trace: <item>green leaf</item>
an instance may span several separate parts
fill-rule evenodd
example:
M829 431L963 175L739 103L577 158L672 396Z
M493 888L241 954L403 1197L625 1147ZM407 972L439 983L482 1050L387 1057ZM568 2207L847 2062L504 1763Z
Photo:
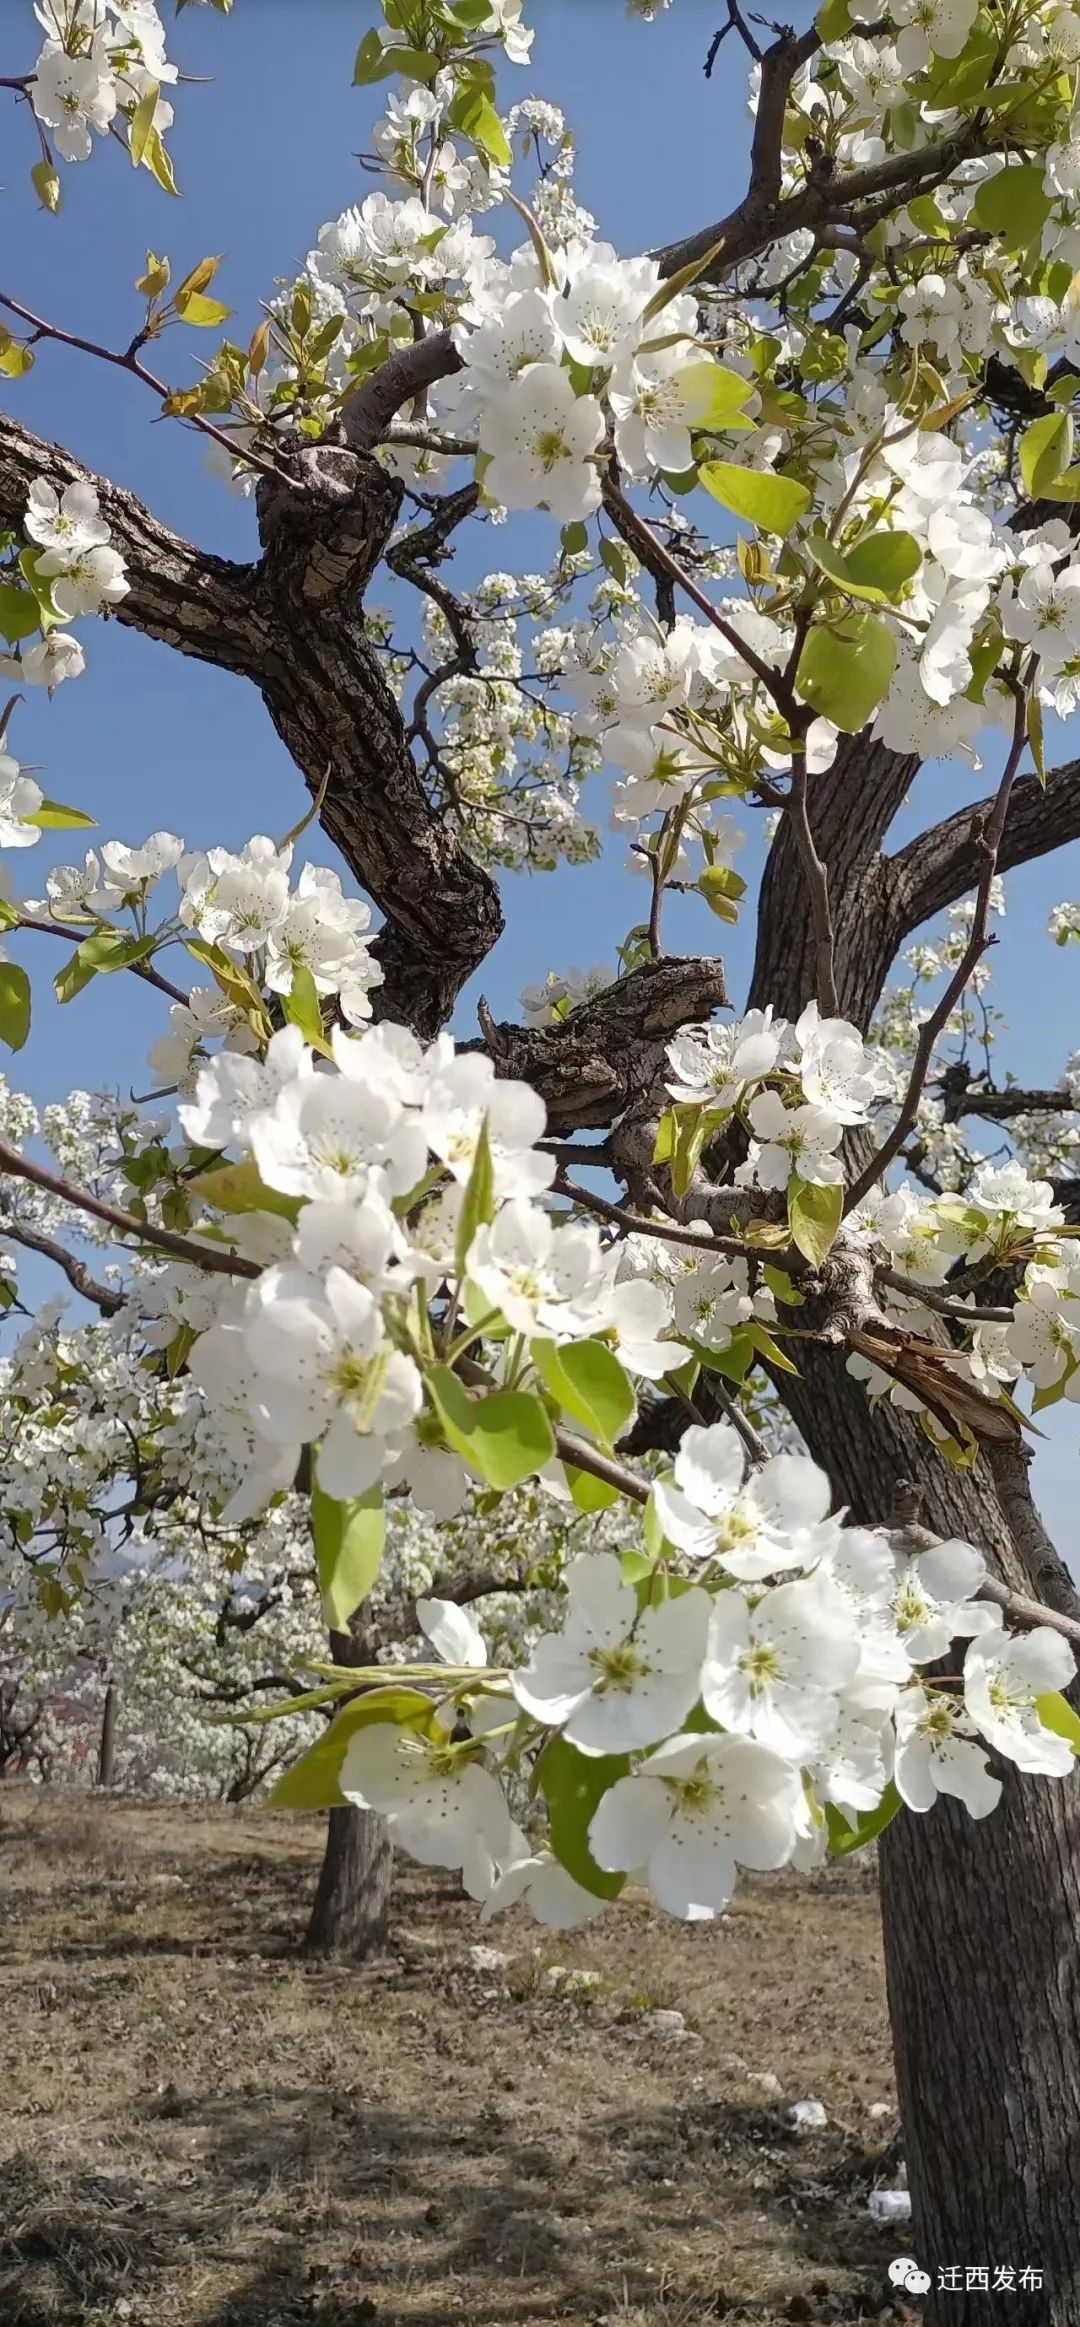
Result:
M844 732L858 733L869 720L888 689L896 663L896 642L890 630L875 615L853 613L842 620L814 625L807 635L796 676L796 688L802 700Z
M610 1448L635 1414L636 1396L621 1363L609 1346L598 1340L567 1344L558 1348L550 1341L537 1340L530 1343L530 1355L543 1382L562 1409L580 1423L604 1446Z
M0 375L11 378L18 378L25 375L34 365L34 350L24 343L13 340L7 332L0 332Z
M213 327L224 323L231 313L230 306L199 293L193 293L175 300L176 311L184 323L199 327Z
M495 1215L495 1192L494 1173L486 1114L480 1132L458 1222L455 1244L455 1265L459 1277L465 1274L467 1257L477 1230L492 1221Z
M779 1303L791 1307L799 1307L804 1305L804 1296L797 1288L788 1273L773 1264L765 1263L762 1268L763 1281Z
M539 1472L555 1454L554 1434L547 1414L538 1397L518 1392L499 1392L478 1398L469 1396L457 1376L445 1365L428 1370L425 1378L448 1442L490 1486L505 1491Z
M884 530L860 540L852 549L841 552L820 533L808 536L807 549L820 569L849 595L875 603L895 603L902 595L906 585L919 570L922 560L919 544L910 533Z
M18 908L9 900L0 895L0 930L9 929L17 926L19 919Z
M134 109L129 126L129 144L132 161L136 167L143 163L146 153L148 141L153 133L154 117L160 95L160 86L156 81L150 80Z
M467 86L458 90L451 103L447 117L450 125L471 139L483 156L494 164L509 168L512 160L512 152L500 117L490 98L477 86Z
M31 180L43 208L54 216L61 207L62 189L60 177L51 161L44 158L31 167Z
M576 520L562 527L560 539L562 553L567 556L580 554L588 548L588 529L584 521Z
M178 195L178 188L171 160L165 149L159 132L152 128L146 142L142 156L143 165L147 167L164 191L174 197Z
M109 929L96 932L81 942L67 963L54 979L54 987L59 1001L66 1004L98 974L107 974L137 964L154 952L157 940L154 936L140 938Z
M339 1502L326 1495L316 1483L311 1495L311 1526L318 1575L326 1619L331 1630L345 1632L356 1608L368 1597L379 1573L385 1546L386 1526L384 1495L380 1484L360 1498Z
M37 598L30 590L21 588L15 582L0 582L0 630L9 644L15 644L38 630L41 625L41 614Z
M403 1728L419 1728L429 1723L433 1710L430 1698L416 1690L398 1685L367 1691L344 1706L318 1741L275 1781L267 1798L269 1807L282 1810L311 1811L345 1806L338 1779L350 1739L358 1728L380 1722L391 1722Z
M851 31L850 0L824 0L824 4L819 10L815 20L815 28L823 45L841 40Z
M1019 455L1021 474L1025 489L1030 497L1037 498L1057 481L1068 467L1072 457L1073 443L1073 425L1070 413L1057 410L1042 417L1027 428L1020 440Z
M357 51L353 75L353 86L363 86L376 82L394 69L393 56L399 52L385 51L378 31L373 26L364 36Z
M751 1320L745 1330L755 1352L777 1370L788 1375L798 1376L799 1369L775 1340L760 1323Z
M187 1183L191 1193L210 1207L229 1214L263 1211L270 1212L294 1221L298 1216L300 1200L270 1189L263 1183L253 1160L247 1160L204 1171Z
M1080 500L1080 465L1072 465L1051 483L1042 487L1040 497L1062 504L1074 504Z
M1043 190L1043 166L1025 165L1009 167L982 181L977 188L973 208L974 223L996 236L1009 252L1024 249L1039 235L1051 208L1051 200Z
M628 571L625 553L620 544L601 534L599 541L599 553L602 564L620 586L625 587L627 580Z
M548 1807L550 1845L555 1856L573 1878L594 1896L610 1900L621 1892L627 1879L624 1873L606 1874L596 1864L588 1845L588 1829L600 1801L615 1782L629 1772L629 1756L585 1756L559 1736L553 1736L546 1745L537 1764L538 1783Z
M22 820L43 830L84 829L94 827L97 820L83 811L45 798L35 812Z
M892 1782L886 1788L880 1803L870 1812L857 1814L854 1826L834 1804L825 1805L825 1815L828 1831L830 1856L846 1856L864 1847L879 1836L891 1822L901 1807L901 1798Z
M718 1373L727 1379L739 1382L744 1380L753 1363L755 1351L748 1329L733 1332L729 1346L723 1351L707 1349L702 1345L696 1345L697 1355L704 1370Z
M840 1183L822 1186L802 1181L796 1176L789 1186L788 1209L792 1240L815 1268L822 1265L834 1241L842 1220L844 1191Z
M808 487L796 480L769 470L760 470L721 461L703 463L699 469L699 481L711 495L737 516L772 534L783 537L811 506L812 496Z
M696 886L714 914L724 922L733 925L738 922L738 900L745 894L746 882L730 868L715 864L706 866L699 876Z
M754 392L754 381L730 371L718 363L703 361L688 364L678 373L678 384L694 427L710 430L745 430L753 425L745 416L743 408Z
M294 968L290 992L283 1005L285 1019L298 1028L307 1043L325 1055L331 1055L331 1047L326 1038L318 993L312 973L302 962Z
M588 1515L610 1507L620 1500L618 1490L591 1474L582 1471L570 1464L564 1463L564 1474L576 1509Z
M20 965L10 962L0 961L0 1039L11 1051L18 1051L23 1047L29 1033L31 1020L31 990L28 975Z
M1054 1733L1067 1739L1073 1747L1074 1753L1080 1756L1080 1716L1059 1692L1050 1692L1036 1697L1035 1704L1037 1713L1043 1725Z

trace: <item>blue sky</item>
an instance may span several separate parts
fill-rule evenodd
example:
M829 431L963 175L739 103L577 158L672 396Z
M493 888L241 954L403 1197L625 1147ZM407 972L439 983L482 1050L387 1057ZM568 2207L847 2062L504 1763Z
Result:
M37 211L27 178L38 148L23 106L4 119L5 203L10 225L0 286L54 322L118 347L132 334L141 306L132 286L149 248L169 253L177 276L210 251L226 254L214 291L234 308L229 334L245 343L276 280L294 273L322 223L372 188L358 161L380 93L350 88L355 47L379 11L367 0L238 0L229 20L193 7L170 25L170 53L204 84L180 87L171 146L183 199L173 202L114 148L64 172L64 210L57 220ZM300 781L252 687L109 624L82 625L90 665L85 679L18 707L9 741L20 760L40 764L46 791L92 812L103 836L135 841L164 825L196 845L239 845L255 830L284 833L305 805ZM742 56L726 43L710 83L701 69L723 0L681 0L652 28L628 23L622 0L529 0L537 36L531 65L503 70L504 101L536 93L559 101L581 140L577 192L612 241L629 253L719 218L740 194L748 147ZM45 346L24 383L0 383L0 400L43 435L142 495L161 518L207 547L243 559L256 551L253 511L205 474L197 437L157 418L153 396L118 372L63 348ZM505 885L508 932L463 1000L458 1025L471 1032L477 992L485 991L497 1014L516 1016L520 986L567 962L613 961L616 943L642 911L642 889L623 872L624 844L615 838L601 864ZM995 967L996 1000L1009 1025L1000 1058L1026 1080L1054 1081L1080 1034L1080 948L1057 952L1044 934L1050 905L1080 891L1080 852L1075 848L1010 876L1008 917ZM64 1011L45 1001L55 960L49 939L28 960L40 1000L37 1030L11 1077L43 1101L77 1085L138 1082L143 1050L161 1026L156 999L129 979L99 980ZM983 793L988 776L936 765L921 775L899 836ZM39 38L29 0L4 8L0 71L28 70ZM156 353L164 377L186 385L213 335L176 330ZM1075 1491L1075 1456L1067 1433L1038 1458L1048 1509ZM669 942L686 951L711 951L718 929L701 903L672 911ZM12 863L19 889L40 890L47 864L73 855L72 837L57 836ZM736 999L746 986L753 925L720 937ZM491 538L492 563L514 562L514 526ZM1074 739L1055 730L1047 749L1061 759ZM316 832L308 851L320 863L334 856ZM607 814L599 787L589 806L602 826ZM739 863L751 880L759 854L751 847Z

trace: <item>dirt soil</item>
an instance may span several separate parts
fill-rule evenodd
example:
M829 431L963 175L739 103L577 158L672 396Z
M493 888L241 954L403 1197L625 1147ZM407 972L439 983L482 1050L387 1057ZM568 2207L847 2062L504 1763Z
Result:
M390 1952L366 1967L310 1962L296 1955L321 1851L321 1822L254 1811L205 1810L6 1784L0 1797L0 2320L7 2327L526 2327L557 2320L608 2327L688 2327L699 2320L806 2321L893 2319L885 2270L898 2238L867 2215L868 2192L898 2182L897 2117L870 2111L894 2100L874 1888L855 1868L807 1881L775 1876L745 1887L722 1923L687 1929L631 1904L583 1934L552 1935L513 1915L485 1930L450 1881L402 1872ZM801 2137L786 2125L786 2105L811 2096L825 2104L828 2128ZM502 1964L470 1961L476 1944L502 1950ZM658 2010L685 2015L674 2033L648 2016Z

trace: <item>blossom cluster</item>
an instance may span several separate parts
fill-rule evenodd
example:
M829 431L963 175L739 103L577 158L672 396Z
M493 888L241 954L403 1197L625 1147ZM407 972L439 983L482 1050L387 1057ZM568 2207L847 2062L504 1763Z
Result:
M63 160L74 164L90 158L95 136L107 136L119 117L130 127L140 105L147 109L145 132L159 140L173 123L173 107L161 91L177 82L178 68L165 54L165 29L154 0L35 0L34 13L46 36L29 82L30 99L38 122L51 133L52 143Z
M28 547L14 557L4 576L9 585L2 628L8 640L17 644L17 653L0 656L0 673L18 681L54 689L66 679L80 676L86 667L83 646L62 624L79 617L105 615L120 603L130 590L123 556L112 544L111 530L93 485L81 478L59 491L43 476L30 486L24 525ZM26 643L35 631L41 635L33 644Z
M1074 1746L1043 1717L1076 1670L1069 1646L1049 1627L1012 1638L980 1591L986 1562L971 1545L952 1541L910 1558L887 1538L829 1516L829 1484L813 1463L781 1454L748 1477L736 1432L725 1424L688 1430L671 1476L653 1489L653 1555L582 1552L569 1563L562 1624L538 1637L526 1664L493 1670L482 1636L460 1609L435 1599L420 1604L424 1630L447 1671L442 1701L414 1711L404 1729L389 1719L340 1717L342 1789L348 1799L388 1815L396 1839L423 1862L455 1866L487 1916L522 1898L540 1919L565 1927L594 1916L632 1874L645 1882L657 1904L683 1919L712 1918L729 1903L738 1869L816 1864L833 1838L878 1829L899 1802L921 1813L946 1794L980 1818L995 1809L1002 1785L986 1761L987 1747L1024 1769L1061 1777L1073 1767ZM552 1849L534 1849L511 1818L503 1778L530 1750L554 1820ZM966 1638L962 1684L932 1679L922 1670ZM570 1770L585 1806L574 1819L565 1795Z

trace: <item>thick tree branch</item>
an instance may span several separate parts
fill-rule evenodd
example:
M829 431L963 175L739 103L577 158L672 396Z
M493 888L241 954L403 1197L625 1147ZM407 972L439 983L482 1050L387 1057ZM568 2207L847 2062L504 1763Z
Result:
M125 560L130 589L116 611L121 622L199 659L253 676L268 635L255 598L255 568L218 558L195 547L156 519L136 496L87 470L64 449L44 441L9 414L0 416L0 525L21 532L31 485L41 476L60 494L70 483L89 482L98 495L102 513Z
M132 586L116 612L122 624L252 681L260 688L273 721L315 796L325 788L321 823L387 919L376 945L386 978L377 1000L382 1010L430 1036L446 1021L461 986L485 957L503 928L497 890L431 805L406 743L403 721L364 629L357 599L388 543L401 501L400 489L375 463L339 448L315 447L292 455L306 486L299 494L292 483L259 489L267 547L260 565L237 565L202 552L158 522L135 496L88 472L68 454L7 417L0 419L0 523L21 530L31 484L42 475L60 492L70 483L87 480L94 486Z
M494 1020L485 1002L479 1006L484 1042L463 1047L486 1048L500 1074L529 1082L545 1101L552 1133L610 1125L651 1092L663 1068L667 1041L683 1026L710 1019L714 1011L728 1006L724 967L721 960L671 957L643 965L549 1026L532 1029Z
M890 898L898 929L898 942L971 890L979 877L980 835L993 808L992 796L942 821L885 862ZM1080 836L1080 763L1078 759L1048 774L1045 790L1033 775L1016 784L1010 799L998 855L998 870L1002 872L1050 852Z

